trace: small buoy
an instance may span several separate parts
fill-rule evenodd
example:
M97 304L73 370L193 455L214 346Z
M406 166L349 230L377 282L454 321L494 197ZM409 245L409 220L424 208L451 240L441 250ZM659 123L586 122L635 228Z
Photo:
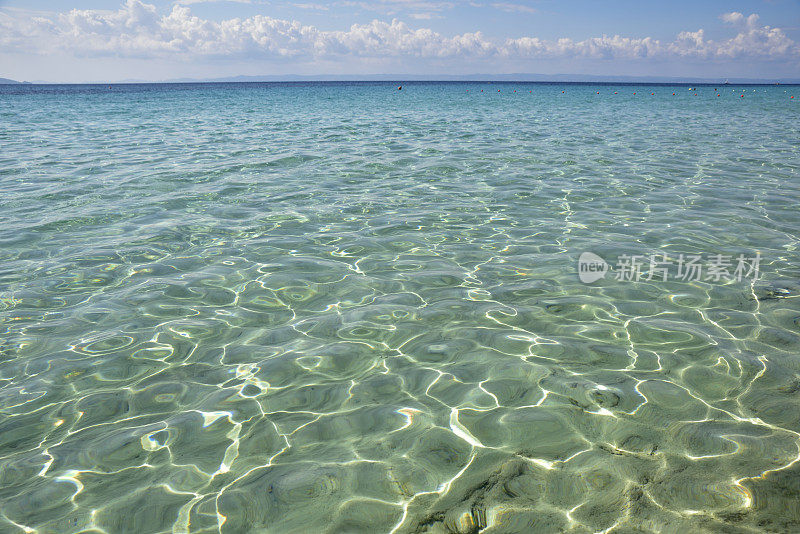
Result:
M694 93L694 96L697 96L697 93Z
M402 86L398 86L398 90L402 90Z
M654 95L653 91L652 93L651 91L651 95Z
M741 97L744 98L744 94L742 94Z
M673 92L672 94L674 97L676 93Z
M795 96L790 96L790 99L793 99L794 97Z
M564 91L562 91L562 94L566 92Z
M616 91L614 93L615 95L618 94Z
M598 94L600 94L599 90L597 93Z
M633 95L636 95L638 93L634 92Z

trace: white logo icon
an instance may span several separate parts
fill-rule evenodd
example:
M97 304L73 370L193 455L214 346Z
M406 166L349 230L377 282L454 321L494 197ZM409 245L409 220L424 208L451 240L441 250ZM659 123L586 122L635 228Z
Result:
M599 256L591 252L582 252L579 258L578 267L578 272L581 283L590 284L605 277L609 269L609 265Z

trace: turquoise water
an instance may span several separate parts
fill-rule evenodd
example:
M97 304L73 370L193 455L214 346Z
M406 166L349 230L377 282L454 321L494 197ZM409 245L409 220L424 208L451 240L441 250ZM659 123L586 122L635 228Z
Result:
M797 532L800 528L800 117L796 86L715 87L500 84L373 84L14 86L0 91L0 532L322 532L471 533ZM624 276L621 255L652 255L751 258L742 278L655 277L647 259L641 276ZM578 257L588 250L612 265L606 277L587 285L578 277Z

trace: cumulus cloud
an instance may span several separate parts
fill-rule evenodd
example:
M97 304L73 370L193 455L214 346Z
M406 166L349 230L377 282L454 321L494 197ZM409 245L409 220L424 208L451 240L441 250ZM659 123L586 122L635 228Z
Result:
M595 58L599 59L624 58L643 58L663 55L664 49L660 42L651 38L630 38L618 36L605 36L580 41L564 38L554 41L543 40L538 38L525 37L507 40L501 49L501 53L508 57L516 56L530 58L543 57L547 58L572 57Z
M720 15L720 19L729 24L736 26L751 28L756 27L759 17L757 14L752 14L746 17L741 12L731 12Z
M257 58L303 60L311 61L356 58L501 58L521 60L539 58L585 58L596 59L679 58L726 59L733 58L800 59L800 48L781 29L758 25L758 15L745 16L737 12L723 14L720 19L734 26L737 33L728 39L716 41L708 39L702 29L682 32L672 41L664 42L650 37L602 36L583 40L563 39L549 40L526 36L499 41L489 39L479 32L447 36L426 28L414 28L399 20L384 21L374 20L367 24L355 24L343 31L325 31L297 21L278 19L263 15L214 21L195 16L187 5L175 4L169 12L160 12L156 7L141 0L129 0L118 10L72 10L66 13L25 15L21 12L7 12L0 19L0 46L6 51L35 52L44 54L59 51L81 56L152 57ZM442 7L448 3L414 0L383 0L383 4L402 3L409 6Z

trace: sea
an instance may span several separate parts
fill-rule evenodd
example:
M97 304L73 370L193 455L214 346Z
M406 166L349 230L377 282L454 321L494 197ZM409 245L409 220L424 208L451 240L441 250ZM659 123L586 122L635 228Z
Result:
M350 82L0 86L0 531L26 533L609 533L733 533L800 532L800 86L596 83Z

